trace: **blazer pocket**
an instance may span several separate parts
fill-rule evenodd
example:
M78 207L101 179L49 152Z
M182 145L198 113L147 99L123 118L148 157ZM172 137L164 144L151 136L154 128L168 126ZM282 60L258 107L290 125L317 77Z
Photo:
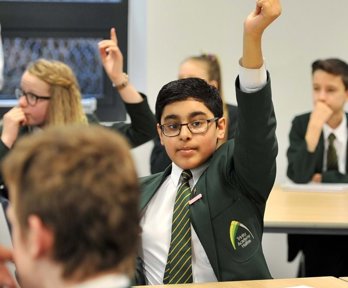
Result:
M213 227L219 258L241 263L242 262L246 262L259 252L261 244L259 233L260 229L256 229L258 222L251 211L249 205L244 205L238 201L233 203L233 205L229 207L213 219Z

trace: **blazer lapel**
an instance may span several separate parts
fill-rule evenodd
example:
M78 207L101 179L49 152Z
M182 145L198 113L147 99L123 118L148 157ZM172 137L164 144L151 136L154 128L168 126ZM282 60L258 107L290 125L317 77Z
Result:
M143 210L157 191L168 176L170 175L171 171L171 166L172 165L168 166L164 172L145 177L143 181L141 180L142 186L145 182L146 188L142 187L141 197L140 200L140 209Z
M191 205L190 209L192 224L198 236L200 241L204 248L215 273L217 277L217 279L221 279L216 251L215 247L216 247L214 238L213 229L210 216L210 211L208 201L208 196L204 187L204 185L201 185L202 181L206 181L206 176L202 175L196 186L193 189L194 195L202 194L202 199L195 202ZM142 189L142 192L140 202L140 209L143 210L168 176L170 175L171 171L171 164L164 172L150 176L145 177L145 181L149 179L148 183L146 182L146 189ZM199 225L195 224L199 223Z
M216 247L213 230L210 214L210 210L208 200L208 196L204 187L204 185L200 185L201 181L206 181L206 178L203 174L193 190L193 194L196 195L202 194L202 198L196 202L192 203L190 208L192 224L205 251L208 257L216 276L218 280L221 278L217 255L215 246Z
M316 171L320 171L321 172L323 171L323 167L324 153L325 152L324 145L324 135L322 131L319 141L317 150L318 152L317 156L318 155L316 163L317 163L316 167Z
M348 173L348 141L347 139L346 154L346 173ZM348 114L346 113L345 113L347 121L347 131L348 129Z

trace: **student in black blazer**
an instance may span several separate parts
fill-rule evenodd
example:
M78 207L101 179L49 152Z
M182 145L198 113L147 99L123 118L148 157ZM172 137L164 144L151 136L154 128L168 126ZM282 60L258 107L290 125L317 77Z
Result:
M270 1L258 1L255 9L244 22L244 45L240 75L236 82L238 109L238 123L235 141L231 140L221 144L225 136L226 121L223 115L223 103L217 90L200 78L187 78L170 82L160 90L156 103L157 128L160 138L173 162L164 172L155 174L142 179L141 212L142 240L140 252L147 284L162 284L168 257L174 203L180 175L183 170L190 170L193 175L191 182L191 200L186 204L190 212L191 232L192 259L192 282L203 282L271 278L262 250L263 218L266 201L274 183L276 170L277 143L275 133L276 123L271 94L270 80L264 67L261 46L262 32L281 14L281 6L278 0ZM257 73L257 86L249 86L252 77L249 73ZM168 283L182 283L180 280Z
M289 136L290 144L287 152L288 162L287 176L296 183L320 182L327 183L348 183L348 154L347 150L348 144L348 114L344 112L344 106L348 98L348 64L339 59L333 58L312 62L312 78L314 107L312 112L297 116L294 118ZM304 255L304 274L299 276L341 276L348 275L348 237L332 235L288 235L288 241L289 245L288 260L292 261L300 250ZM327 156L328 146L328 137L332 132L335 136L334 144L338 160L338 169L330 169Z
M39 59L29 64L22 76L19 87L15 92L18 99L18 106L14 107L5 114L0 124L0 163L13 147L18 139L27 134L52 126L78 124L96 124L101 125L94 115L86 115L81 104L81 95L77 79L70 67L60 61L55 61L44 59ZM123 56L118 47L115 29L113 27L110 32L110 39L101 40L98 46L102 63L105 71L119 93L132 123L117 122L107 127L110 129L122 133L129 141L133 148L153 139L156 135L156 121L145 96L137 92L134 87L123 72ZM7 197L7 191L0 174L0 195Z

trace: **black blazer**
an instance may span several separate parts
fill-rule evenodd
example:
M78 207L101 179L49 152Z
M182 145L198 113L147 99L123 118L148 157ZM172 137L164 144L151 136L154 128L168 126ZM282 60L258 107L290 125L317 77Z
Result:
M322 173L322 182L331 183L348 183L348 144L347 146L346 175L336 171L323 171L324 147L324 138L322 133L316 149L313 153L307 151L307 145L305 140L305 136L309 120L310 113L306 113L295 117L292 123L291 131L289 135L290 145L287 151L288 164L287 175L290 179L296 183L307 183L311 181L312 177L315 173ZM348 115L346 112L347 124L348 122Z
M299 251L303 251L305 258L305 274L300 276L312 277L313 276L325 276L330 275L338 277L348 274L348 264L346 259L348 258L348 236L344 235L308 235L288 234L288 261L294 260ZM290 145L287 152L288 162L287 176L296 183L307 183L311 181L313 174L318 173L322 173L322 182L339 183L348 183L348 174L344 174L334 171L323 171L324 147L324 138L322 133L316 149L313 153L308 152L305 137L310 116L310 112L295 117L293 121L289 137L290 141ZM347 150L346 171L348 171L348 152ZM346 112L346 117L348 121L348 115Z
M160 139L158 135L153 139L154 145L153 150L152 150L150 158L150 169L152 174L164 171L171 163L171 159L168 156L163 145L160 143ZM234 137L237 125L237 106L229 104L227 104L229 121L228 124L228 139L233 139Z

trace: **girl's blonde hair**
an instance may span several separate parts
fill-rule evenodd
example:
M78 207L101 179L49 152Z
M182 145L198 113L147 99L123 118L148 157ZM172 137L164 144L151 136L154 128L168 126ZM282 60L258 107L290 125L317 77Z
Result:
M218 58L215 54L206 54L204 53L196 56L192 56L185 59L184 62L189 61L196 61L204 64L206 68L206 70L208 77L208 81L216 81L217 85L217 87L216 87L219 91L220 96L223 102L223 113L226 120L226 125L228 125L229 121L228 109L223 92L222 85L222 76L220 62ZM228 138L228 127L226 130L225 136L225 140L229 139Z
M50 94L51 98L49 102L48 113L48 117L46 121L46 125L54 125L79 124L87 124L87 118L83 110L81 102L81 95L79 85L75 75L71 68L67 65L60 61L43 59L39 59L29 64L26 71L31 74L50 85Z

